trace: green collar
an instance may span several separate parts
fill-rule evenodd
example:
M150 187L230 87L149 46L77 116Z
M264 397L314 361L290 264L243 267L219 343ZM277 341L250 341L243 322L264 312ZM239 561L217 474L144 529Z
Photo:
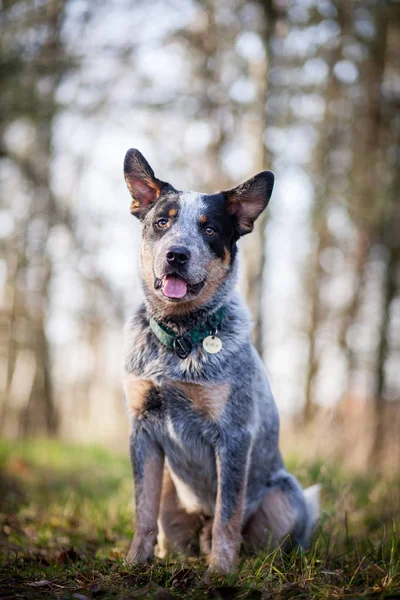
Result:
M227 308L225 303L221 308L209 316L204 324L192 329L181 335L178 335L168 327L157 322L154 318L150 317L149 321L150 327L160 342L170 349L174 350L179 358L184 359L189 355L194 345L202 341L209 335L215 335L218 328L226 316L226 312Z

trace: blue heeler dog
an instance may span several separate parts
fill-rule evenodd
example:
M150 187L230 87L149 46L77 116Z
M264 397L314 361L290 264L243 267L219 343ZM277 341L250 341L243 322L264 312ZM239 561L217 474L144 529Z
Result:
M281 542L307 547L318 513L318 490L315 486L304 493L296 479L286 470L279 451L279 417L263 365L251 342L249 315L234 287L237 275L237 240L252 231L254 222L267 205L273 189L274 175L268 171L261 172L238 187L211 195L180 191L155 177L153 170L138 150L130 149L125 156L124 175L132 198L131 211L142 223L141 271L145 301L127 325L124 391L131 422L130 449L135 483L136 529L128 559L134 563L144 563L153 559L156 543L159 557L170 551L193 554L201 551L208 555L209 572L227 573L235 569L241 545L252 552Z

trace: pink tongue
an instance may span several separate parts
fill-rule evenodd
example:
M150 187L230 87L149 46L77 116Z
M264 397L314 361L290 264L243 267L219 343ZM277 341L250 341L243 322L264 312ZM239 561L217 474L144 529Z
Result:
M163 284L163 291L164 295L170 298L183 298L187 291L187 286L186 282L182 279L173 275L169 275L164 278Z

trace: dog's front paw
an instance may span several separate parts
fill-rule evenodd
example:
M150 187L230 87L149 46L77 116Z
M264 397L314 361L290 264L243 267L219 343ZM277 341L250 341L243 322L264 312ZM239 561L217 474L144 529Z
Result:
M227 554L220 551L217 555L215 552L211 552L207 559L208 564L208 568L202 578L203 582L210 583L215 575L224 576L234 572L237 568L238 558L235 554Z
M208 586L212 584L214 580L214 575L218 574L217 573L213 568L208 567L206 571L204 573L201 578L201 583Z
M226 570L223 568L218 568L218 566L214 565L213 566L209 566L201 578L201 582L206 585L210 585L215 582L215 578L218 576L223 577L227 575L232 571L230 570Z
M211 556L208 559L208 563L209 565L206 571L202 577L202 582L206 584L211 584L215 576L225 576L235 571L236 561L223 559L216 559Z
M138 540L134 539L131 545L130 549L128 553L127 560L130 564L144 564L149 563L153 559L154 555L154 544L149 542L145 540Z

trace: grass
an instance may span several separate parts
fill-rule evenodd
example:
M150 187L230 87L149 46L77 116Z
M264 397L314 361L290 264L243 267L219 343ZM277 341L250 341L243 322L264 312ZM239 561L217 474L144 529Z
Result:
M206 568L204 559L189 562L157 561L145 568L128 566L124 560L133 532L134 514L130 465L127 457L112 454L101 448L73 446L54 442L29 441L21 443L0 442L0 598L51 598L84 600L88 598L155 598L165 600L169 598L206 599L276 599L400 598L400 480L388 482L380 476L356 476L343 472L339 466L319 464L301 465L294 459L287 461L304 486L317 482L323 483L323 517L312 548L306 553L294 552L287 557L280 548L252 557L243 557L238 572L226 578L216 577L212 585L205 586L200 579Z

